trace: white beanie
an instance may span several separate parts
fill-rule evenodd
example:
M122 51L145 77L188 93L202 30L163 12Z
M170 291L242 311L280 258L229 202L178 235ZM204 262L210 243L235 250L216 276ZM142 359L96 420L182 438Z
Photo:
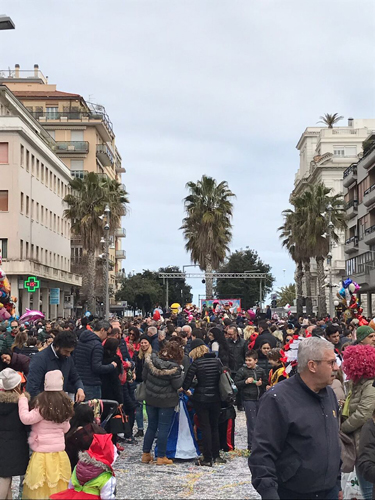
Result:
M14 370L10 368L5 368L4 370L0 372L0 381L2 382L2 386L5 391L9 391L15 389L21 382L22 378L20 374Z

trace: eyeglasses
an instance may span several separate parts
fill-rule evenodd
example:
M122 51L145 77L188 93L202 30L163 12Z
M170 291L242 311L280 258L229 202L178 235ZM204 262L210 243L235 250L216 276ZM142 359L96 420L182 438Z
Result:
M17 329L18 328L18 324L17 326L12 326L11 329Z
M337 363L336 359L334 360L312 360L315 362L319 363L324 362L328 364L333 368Z

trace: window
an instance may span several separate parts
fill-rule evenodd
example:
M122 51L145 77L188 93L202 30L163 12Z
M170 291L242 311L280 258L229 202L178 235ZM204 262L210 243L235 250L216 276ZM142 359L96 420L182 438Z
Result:
M41 182L44 183L44 165L45 164L41 163Z
M8 239L0 239L0 253L2 257L2 258L6 259L7 257L7 251L8 243Z
M36 206L36 221L39 222L39 204L37 201Z
M35 258L34 257L34 244L31 244L31 259Z
M73 142L77 142L84 141L84 131L82 130L73 131L72 129L71 134L71 141Z
M36 161L36 176L39 181L39 167L40 163L38 158Z
M8 164L8 143L6 142L0 142L0 164Z
M26 259L30 258L29 257L29 244L30 243L26 242Z
M29 196L26 196L26 216L29 216Z
M57 188L57 179L55 174L54 176L54 180L53 189L56 194Z
M49 229L52 230L53 221L52 212L51 210L50 213L50 222Z
M40 217L40 222L43 226L44 222L44 208L41 204Z
M56 214L54 214L54 220L53 229L55 233L56 231Z
M48 265L48 250L45 250L45 264Z
M358 184L358 203L362 203L363 201L364 191L368 189L370 186L370 181L369 177L366 177L363 181Z
M22 145L20 145L20 163L21 167L24 167L24 146Z
M47 119L57 119L58 117L58 107L56 106L51 106L46 108L46 115Z
M30 158L30 154L28 150L26 150L26 171L29 172L29 168L30 164L29 166Z
M2 190L0 190L0 212L7 212L8 210L8 191Z
M23 240L20 240L20 260L23 260Z
M51 267L53 267L52 257L52 253L50 250L49 255L49 262Z
M60 198L60 179L58 179L57 184L57 193Z
M20 201L20 212L23 213L24 209L24 193L21 192Z
M50 172L50 178L49 183L49 187L52 191L53 185L53 175L51 170Z
M39 261L39 246L36 246L36 256L35 256L37 261Z
M32 200L31 203L31 217L33 220L35 212L34 211L34 200Z
M78 177L83 178L84 162L83 160L71 160L71 175L74 177Z
M356 146L334 145L333 148L334 156L339 157L356 157L357 155L357 150Z
M31 174L34 175L35 169L35 156L33 155L31 155Z
M369 216L368 214L358 220L358 236L359 240L363 240L365 231L367 229L369 222Z
M55 140L55 130L48 130L49 135Z

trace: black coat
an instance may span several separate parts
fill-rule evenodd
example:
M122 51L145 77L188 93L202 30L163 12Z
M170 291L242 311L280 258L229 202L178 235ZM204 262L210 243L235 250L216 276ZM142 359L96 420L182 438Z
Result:
M18 410L18 403L19 395L14 392L8 392L0 391L0 477L8 477L24 475L29 461L29 449L27 439L27 432L28 428L20 421Z
M56 357L52 350L52 346L50 346L31 357L29 374L27 378L27 390L32 398L44 391L44 384L45 374L50 371L59 370L63 373L64 381L63 388L65 392L76 392L79 388L83 389L83 384L75 367L73 359L71 356L64 359Z
M264 331L260 334L257 337L254 344L254 349L256 350L260 348L264 343L269 343L271 348L273 348L277 347L277 341L276 337L274 337L270 331L266 330L267 331Z
M100 338L93 332L89 330L85 330L80 336L77 346L74 352L74 359L76 367L84 386L101 386L101 375L110 373L115 371L115 367L111 364L105 365L103 363L103 347Z
M267 383L268 383L269 375L269 373L272 368L272 366L269 361L267 356L265 356L259 349L258 354L258 361L257 365L264 370L266 378Z
M264 499L278 499L278 486L293 492L293 498L314 498L314 492L334 489L340 470L340 446L338 430L338 405L336 397L331 387L327 387L316 393L305 384L298 374L270 388L261 398L256 421L249 464L252 476L252 484Z
M241 338L238 338L237 341L230 339L227 340L230 352L231 352L230 365L229 367L233 373L237 372L245 362L245 355L247 351L247 346L248 342Z
M159 358L157 354L153 353L145 359L142 377L146 385L146 396L145 400L148 405L161 408L166 408L175 407L179 401L179 396L177 390L181 388L184 376L180 365L173 361L169 361Z
M368 481L375 485L375 424L373 419L371 418L363 425L361 431L358 457L356 465L359 469L360 474ZM373 499L375 494L374 488L373 491Z
M214 353L206 353L204 356L193 361L188 370L183 385L183 389L188 390L192 385L194 377L196 377L197 381L192 398L193 401L200 402L220 402L219 382L222 369L222 362L216 357Z
M268 380L264 371L261 367L257 366L252 370L245 365L240 368L236 374L234 381L239 390L241 390L241 395L243 400L258 400L266 390L267 380ZM262 380L262 385L258 386L255 384L245 384L245 381L250 377L254 378L255 381Z
M114 356L103 357L103 365L110 365L113 361L117 363L117 367L109 372L101 375L102 395L102 399L105 399L117 401L119 404L123 404L123 392L119 377L122 372L122 364L121 360L119 356L115 354Z
M145 358L140 358L139 355L139 351L136 351L133 356L132 360L135 366L136 383L137 382L142 382L143 380L142 375L144 364Z
M0 359L0 371L1 371L6 368L10 368L16 371L24 373L27 376L29 372L30 358L22 354L17 353L13 351L11 361L9 365L5 363L3 363Z

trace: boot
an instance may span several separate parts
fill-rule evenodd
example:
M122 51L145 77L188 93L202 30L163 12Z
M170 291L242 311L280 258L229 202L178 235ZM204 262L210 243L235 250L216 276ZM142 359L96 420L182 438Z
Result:
M134 436L135 438L144 437L144 430L142 429L138 429L137 433Z
M151 454L152 453L147 453L143 452L142 455L141 462L144 463L151 463L153 462L153 458Z
M174 462L166 457L157 457L156 465L170 465Z

